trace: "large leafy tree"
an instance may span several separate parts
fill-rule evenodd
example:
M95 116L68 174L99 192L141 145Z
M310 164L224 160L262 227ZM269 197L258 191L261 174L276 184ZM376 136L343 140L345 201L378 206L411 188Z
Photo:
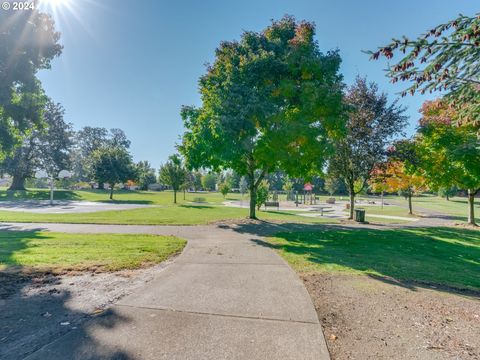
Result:
M48 101L44 115L44 119L47 126L47 130L40 133L38 151L39 168L45 170L50 177L56 178L61 170L69 170L71 166L71 161L70 153L73 143L73 133L72 124L64 122L64 115L65 111L61 104Z
M118 147L128 151L130 144L130 140L128 140L123 130L114 128L114 129L107 130L107 128L86 126L75 134L75 149L72 155L72 159L75 176L78 180L85 181L90 181L93 177L91 165L91 161L93 152L103 147ZM103 188L103 183L99 183L99 188Z
M137 178L136 170L130 154L127 149L119 146L107 146L96 149L92 154L91 165L91 169L93 177L98 183L106 183L110 185L110 193L109 198L113 200L113 193L115 185L119 183L123 183Z
M58 42L61 35L55 31L53 19L48 15L35 10L29 11L2 11L0 13L0 158L11 151L33 127L41 125L43 106L37 97L42 96L39 82L36 77L38 70L50 68L51 60L61 53L62 47Z
M40 128L33 127L29 132L22 136L21 143L4 160L0 165L1 171L7 173L12 176L12 183L9 190L25 190L25 181L28 177L32 176L35 170L40 169L44 170L51 176L55 178L61 170L70 168L70 152L72 145L72 126L64 121L64 110L62 106L49 100L47 103L43 112L43 126Z
M426 178L431 188L435 190L456 186L468 193L468 223L475 226L474 205L475 196L480 190L480 150L476 136L471 125L457 126L453 124L452 110L444 101L438 100L431 102L426 102L421 109L422 116L418 133L415 140L416 144L416 150L422 175Z
M177 193L182 187L186 182L188 178L188 172L183 163L179 155L175 154L170 156L168 161L160 167L159 172L159 181L160 183L171 187L174 193L174 203L177 204Z
M364 189L375 165L385 160L387 146L393 137L399 135L406 124L406 118L403 114L404 110L394 102L389 105L386 93L380 93L375 83L368 84L366 78L357 78L355 82L347 91L344 99L347 119L346 128L346 136L335 143L335 152L329 161L328 171L329 176L343 180L350 196L350 219L353 218L356 195Z
M260 32L244 32L240 41L222 42L216 51L214 63L207 68L207 73L200 78L201 108L184 107L181 112L186 130L180 149L188 161L189 166L196 168L205 167L215 169L232 169L248 179L250 198L250 218L255 218L256 195L258 187L267 174L279 168L292 175L305 176L314 169L320 168L330 148L330 139L338 133L341 126L338 115L340 109L342 84L339 72L340 58L337 52L321 53L314 38L315 30L313 23L298 22L292 17L286 16Z
M475 16L468 16L460 15L451 21L435 26L417 38L411 39L406 37L396 38L389 44L381 47L376 51L370 51L371 59L377 59L382 56L391 59L397 53L401 53L401 59L396 63L390 66L388 74L392 82L405 81L411 84L403 91L403 95L418 92L422 93L442 90L448 93L446 100L458 111L457 120L462 123L473 125L478 129L480 125L480 13Z

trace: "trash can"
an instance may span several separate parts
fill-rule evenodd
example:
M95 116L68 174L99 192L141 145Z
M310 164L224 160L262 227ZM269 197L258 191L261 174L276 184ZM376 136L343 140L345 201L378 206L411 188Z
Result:
M357 222L361 222L361 223L365 222L365 209L355 209L355 221Z

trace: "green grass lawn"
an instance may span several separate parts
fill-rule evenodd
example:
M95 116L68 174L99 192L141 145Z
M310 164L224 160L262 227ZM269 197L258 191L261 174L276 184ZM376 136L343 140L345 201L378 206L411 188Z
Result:
M155 225L195 225L211 223L217 221L235 219L245 219L248 215L248 209L222 206L208 205L181 204L161 207L142 208L130 210L112 211L106 211L87 213L48 214L40 213L5 211L0 211L0 221L5 222L76 223L105 224L132 224ZM258 211L257 215L260 220L273 220L289 222L308 223L336 223L337 221L333 219L323 218L312 218L300 216L292 212L262 211Z
M56 190L54 194L55 200L65 200L88 201L115 203L130 203L141 204L164 205L170 205L173 201L173 192L169 191L156 192L154 191L141 191L119 190L114 191L114 200L109 200L109 190L81 190L77 191L69 190ZM50 193L48 189L29 189L26 191L7 191L6 188L0 188L0 201L40 200L50 200ZM184 201L182 192L177 194L177 200L179 204L196 201L214 204L219 204L227 200L237 200L241 198L241 194L229 194L225 199L220 193L214 192L206 193L186 193Z
M382 210L381 204L369 205L367 206L360 203L356 205L356 209L361 208L365 209L366 213L366 219L369 223L392 224L406 224L412 222L408 220L391 219L387 218L376 217L370 217L371 214L376 215L392 216L396 216L415 219L417 217L408 214L408 210L402 207L393 205L384 206ZM344 211L347 215L349 210Z
M0 211L0 221L19 222L57 222L115 224L181 224L186 225L205 224L220 220L241 219L246 218L248 213L247 209L234 208L221 206L223 201L230 200L238 200L243 197L239 194L228 194L225 199L220 193L213 192L205 193L186 193L183 200L183 193L179 193L177 199L179 204L173 205L173 193L169 191L160 192L119 190L115 192L114 201L108 200L108 190L84 190L80 191L58 190L55 193L55 200L69 200L159 205L163 207L118 211L110 211L82 214L43 214ZM450 201L432 196L414 197L414 211L416 206L445 213L454 216L459 220L466 220L466 198L454 198ZM261 220L274 220L304 223L334 223L338 221L324 218L310 218L299 216L294 212L290 211L277 212L273 211L259 211L258 215ZM367 221L374 223L406 223L407 221L372 217L368 214L408 217L407 209L399 206L387 206L381 209L379 205L365 207L367 211ZM26 191L9 192L4 187L0 192L0 201L45 200L49 199L49 191L45 189L33 189ZM396 196L389 196L385 200L407 205L403 198ZM480 204L477 204L477 218L480 223ZM320 201L324 201L329 196L320 196ZM244 195L244 201L248 202L248 197ZM356 207L363 207L360 202ZM335 198L341 200L341 196Z
M462 221L466 221L468 212L467 199L464 197L453 197L448 201L444 198L431 195L424 195L420 196L417 196L412 199L413 207L413 212L421 212L422 209L431 210L448 215L452 216L457 220ZM388 196L386 201L392 200L400 204L407 206L407 202L403 197L395 196ZM480 199L476 199L475 204L475 217L477 222L480 222Z
M0 270L17 269L37 271L47 270L60 273L75 270L96 270L111 271L125 269L134 269L146 264L158 263L181 251L187 241L171 236L117 234L74 234L28 231L0 231Z
M415 218L414 214L413 216L408 214L408 209L393 205L385 206L384 205L383 210L380 205L374 205L364 206L358 205L357 208L364 208L366 211L367 217L369 213L370 214L390 216L397 216L409 218Z
M268 240L292 266L297 272L322 272L359 273L391 278L402 281L411 281L448 286L454 288L480 290L480 230L446 228L421 228L386 230L352 229L346 228L312 232L294 232L280 233Z

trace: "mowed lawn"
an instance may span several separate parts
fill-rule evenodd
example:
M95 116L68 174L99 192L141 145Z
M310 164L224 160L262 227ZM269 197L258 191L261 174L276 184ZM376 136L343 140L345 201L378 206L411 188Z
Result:
M457 220L462 221L466 221L467 219L468 211L467 198L463 197L453 197L448 200L437 196L429 195L424 195L420 196L416 196L412 198L413 210L415 212L422 212L422 210L430 210L452 216ZM400 205L408 206L407 202L403 197L395 196L388 196L385 201L388 202L392 200ZM480 198L477 198L475 202L475 215L476 221L480 222ZM409 210L405 209L405 213Z
M185 193L185 200L183 192L177 194L177 204L173 204L173 195L171 191L158 192L136 191L116 191L113 201L108 200L108 191L103 190L77 191L60 190L55 192L55 199L89 201L155 205L151 207L129 210L92 212L88 213L77 213L51 214L0 210L0 221L7 222L82 223L101 224L129 224L152 225L191 225L206 224L223 220L238 220L248 218L248 209L244 208L228 207L221 204L225 201L238 200L243 197L239 194L228 194L225 198L219 193L214 192L204 193ZM300 216L294 212L282 211L267 211L259 210L258 215L259 219L299 223L336 223L336 220L325 218L312 218ZM49 198L48 190L40 189L17 192L0 191L0 201L45 200ZM248 205L248 199L245 195L244 202Z
M109 200L109 190L64 190L60 189L54 191L54 196L55 200L93 201L95 202L118 203L146 204L157 205L170 205L173 201L173 192L169 191L143 191L121 190L115 190L113 200ZM185 201L183 198L184 194L180 191L177 195L177 202L180 204L184 203L197 202L215 204L219 204L227 200L237 200L242 198L241 194L229 194L225 199L220 193L214 192L207 192L185 193ZM9 191L5 188L0 188L0 201L44 200L50 200L50 191L47 189L29 189L26 191Z
M223 220L239 220L247 218L248 214L248 209L223 206L219 205L180 204L160 207L143 208L131 210L92 212L88 213L45 214L26 212L0 211L0 221L7 222L72 223L111 224L167 225L193 225L206 224ZM332 223L339 222L333 219L319 217L313 218L300 216L292 212L258 211L257 215L259 219L298 223Z
M387 230L357 229L340 228L311 232L290 232L280 233L269 239L269 243L287 260L296 271L303 273L315 272L360 273L387 279L442 285L459 289L469 289L480 291L480 231L443 227L441 228L418 228Z
M133 269L149 264L159 263L180 252L186 244L185 240L170 236L119 234L75 234L29 231L0 231L0 271L11 270L34 271L50 271L58 273L69 271L93 270L98 271L114 271L124 269Z
M132 210L106 211L91 213L67 214L46 214L6 211L0 211L0 221L11 222L89 223L108 224L187 225L206 224L223 220L236 220L245 219L248 215L248 209L222 206L223 202L243 199L244 203L248 205L248 196L239 194L229 194L224 198L220 193L214 192L185 193L185 200L183 192L177 195L177 204L173 205L173 194L170 190L161 192L120 190L115 192L113 201L108 199L108 190L84 190L80 191L58 190L55 193L55 200L66 200L89 201L109 203L138 204L155 205L152 207ZM449 201L433 196L414 197L414 212L419 208L428 209L454 216L458 220L466 220L466 199L457 197ZM267 221L277 221L297 223L339 223L334 219L315 217L304 217L293 211L266 211L260 210L258 214L259 219ZM368 216L372 214L390 216L410 217L406 208L399 206L385 206L382 210L379 204L379 198L377 204L369 207L358 202L357 207L365 207L367 214L367 220L371 223L407 223L408 221ZM26 191L11 192L3 188L0 192L0 201L49 200L49 191L45 189L33 189ZM402 197L390 196L385 200L406 205L406 201ZM476 209L477 218L480 223L480 203L477 202ZM328 196L321 196L319 201L324 201ZM345 196L336 196L336 198L346 200Z

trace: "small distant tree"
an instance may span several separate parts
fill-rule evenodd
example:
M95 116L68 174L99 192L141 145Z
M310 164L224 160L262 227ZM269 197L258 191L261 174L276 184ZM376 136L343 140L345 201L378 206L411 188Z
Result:
M388 190L388 186L386 182L388 177L386 170L387 163L382 163L376 165L371 174L368 182L370 190L374 193L380 193L381 197L381 207L383 210L384 204L384 195Z
M242 176L239 183L239 189L242 196L248 191L248 181L245 176Z
M270 186L268 182L269 181L263 180L260 184L257 191L256 204L258 211L261 207L263 205L268 201L269 195L269 188Z
M324 188L327 193L331 196L332 196L339 190L340 186L340 180L336 178L332 177L327 177L325 180L324 184Z
M106 183L110 185L110 193L109 198L113 199L114 186L119 183L124 183L137 177L136 170L130 154L126 149L119 147L102 147L92 152L91 166L92 174L95 180L99 183Z
M141 190L148 190L148 186L155 183L156 181L155 169L152 167L148 161L141 161L136 164L138 182L137 180L137 182L140 189Z
M171 187L174 193L174 204L178 203L177 202L177 193L185 183L187 179L187 172L179 155L175 154L170 156L168 161L160 167L159 174L159 182L163 184L167 185Z
M210 191L214 191L216 186L217 178L215 174L211 173L206 173L208 174L203 175L201 179L202 186L204 190Z
M458 189L456 185L449 187L440 187L438 190L438 196L443 197L441 198L446 198L447 201L449 201L451 197L455 196L458 192Z
M386 148L390 140L401 132L406 123L406 118L403 114L404 109L395 102L388 104L387 94L378 92L378 86L374 83L368 84L366 79L359 77L348 90L344 98L347 120L345 138L336 142L334 154L329 161L328 172L329 176L344 180L350 199L350 211L349 218L353 220L355 198L364 188L376 164L386 160Z
M201 189L202 187L202 181L201 183L202 176L201 172L197 171L193 171L192 173L191 171L192 182L192 186L195 192Z
M286 192L287 196L287 201L291 201L295 200L294 194L293 193L294 187L294 183L289 179L288 179L284 182L283 186L283 190Z
M180 186L180 189L183 193L183 200L186 200L186 192L192 188L194 183L194 177L193 172L192 172L187 169L185 169L186 174L185 175L185 179L184 183Z
M241 176L234 171L229 171L227 172L226 172L224 181L223 182L227 183L231 191L232 188L233 189L239 188L239 184L240 182Z
M228 194L231 189L230 190L230 185L226 182L224 182L219 185L219 190L223 196L225 198L227 194Z
M389 192L398 192L400 195L405 197L408 201L409 214L413 214L412 197L417 194L427 190L426 181L423 177L409 172L406 168L404 163L395 161L388 163L386 169L386 177L385 183Z

